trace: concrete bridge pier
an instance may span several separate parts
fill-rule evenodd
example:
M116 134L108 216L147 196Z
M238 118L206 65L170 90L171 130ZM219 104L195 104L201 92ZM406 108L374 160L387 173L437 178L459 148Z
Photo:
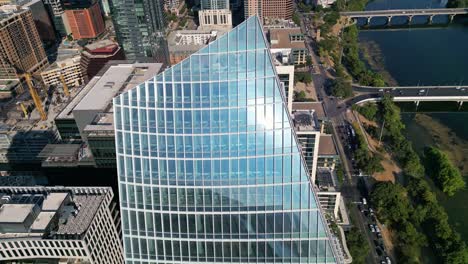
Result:
M464 101L458 101L458 110L460 110L462 108L463 104Z
M451 15L449 15L449 23L452 23L454 19L454 17L457 15L453 14Z
M370 25L371 23L372 17L370 16L371 17L367 17L367 20L366 25Z
M416 107L416 109L417 111L420 101L415 101Z
M428 19L428 24L432 24L434 15L430 15Z
M387 25L391 25L391 21L393 17L394 16L388 16L387 19Z
M412 21L414 16L413 15L409 15L408 18L408 24L411 25Z

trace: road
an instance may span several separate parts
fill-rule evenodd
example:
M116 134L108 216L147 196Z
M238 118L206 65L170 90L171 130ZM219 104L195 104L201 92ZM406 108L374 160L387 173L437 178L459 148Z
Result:
M346 177L344 183L341 188L341 192L344 199L348 207L349 212L354 218L356 226L366 238L371 249L370 254L367 259L367 263L380 263L381 258L376 253L374 249L373 236L369 230L366 217L358 210L356 204L360 202L362 197L357 187L357 179L362 177L354 177L355 170L352 163L350 149L343 146L349 146L350 140L346 132L346 127L349 125L345 115L347 104L339 101L336 98L328 96L325 90L325 85L330 74L322 65L314 50L318 50L315 43L310 35L309 29L304 28L307 22L303 16L299 14L302 22L301 25L302 32L306 33L305 42L311 56L313 66L310 70L318 98L322 100L323 106L325 113L331 122L333 129L333 133L344 169Z

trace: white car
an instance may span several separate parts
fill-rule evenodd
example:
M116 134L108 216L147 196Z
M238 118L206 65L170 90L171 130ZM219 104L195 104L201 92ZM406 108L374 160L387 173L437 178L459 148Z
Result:
M387 264L391 264L391 261L389 257L388 256L386 257L385 258Z

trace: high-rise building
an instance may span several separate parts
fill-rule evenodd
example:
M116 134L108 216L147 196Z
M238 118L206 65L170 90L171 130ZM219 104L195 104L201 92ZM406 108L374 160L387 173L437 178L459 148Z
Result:
M210 10L217 9L228 9L230 8L229 4L229 0L200 0L201 8L203 10L212 9Z
M100 6L97 1L91 1L87 0L75 1L68 0L64 1L65 15L66 16L65 25L67 29L67 33L72 33L73 39L86 39L95 38L104 32L105 28L104 21L102 15Z
M260 15L261 19L270 18L274 18L291 19L294 9L293 0L244 0L244 14L246 18L255 15Z
M163 63L167 63L168 59L167 44L165 37L165 30L166 25L164 11L164 0L144 0L140 1L120 0L112 0L113 10L112 16L116 32L117 38L121 46L124 50L127 59L131 60L146 61L151 60Z
M40 37L42 41L45 45L49 45L53 44L56 40L56 34L51 20L42 0L19 0L15 2L21 6L29 8L31 10L34 21Z
M232 14L230 10L228 9L213 9L211 10L201 10L198 12L199 22L201 28L221 29L230 30L232 27Z
M112 60L124 60L125 58L123 51L117 43L107 39L96 42L85 46L81 55L81 66L84 77L88 80L92 79L105 65L108 62Z
M162 263L337 263L331 236L321 210L294 132L292 123L259 19L251 17L234 29L179 63L114 99L114 113L120 198L125 256L127 262Z
M6 79L17 78L16 74L26 72L34 74L39 72L43 69L48 66L48 61L31 12L28 8L24 8L14 5L5 5L0 7L0 79Z
M116 226L112 203L113 192L111 188L101 187L0 187L0 262L5 263L82 263L99 264L103 263L116 264L123 264L122 246Z

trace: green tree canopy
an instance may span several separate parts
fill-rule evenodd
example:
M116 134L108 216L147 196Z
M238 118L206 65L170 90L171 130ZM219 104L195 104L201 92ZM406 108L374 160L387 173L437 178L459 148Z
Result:
M335 78L337 79L333 80L331 93L334 96L342 98L346 98L352 96L353 93L351 83L345 79L341 78Z
M427 168L427 172L435 181L441 190L448 195L452 196L459 190L465 188L465 183L463 178L458 168L455 167L449 159L447 155L439 149L432 147L427 147L424 152L426 168Z

